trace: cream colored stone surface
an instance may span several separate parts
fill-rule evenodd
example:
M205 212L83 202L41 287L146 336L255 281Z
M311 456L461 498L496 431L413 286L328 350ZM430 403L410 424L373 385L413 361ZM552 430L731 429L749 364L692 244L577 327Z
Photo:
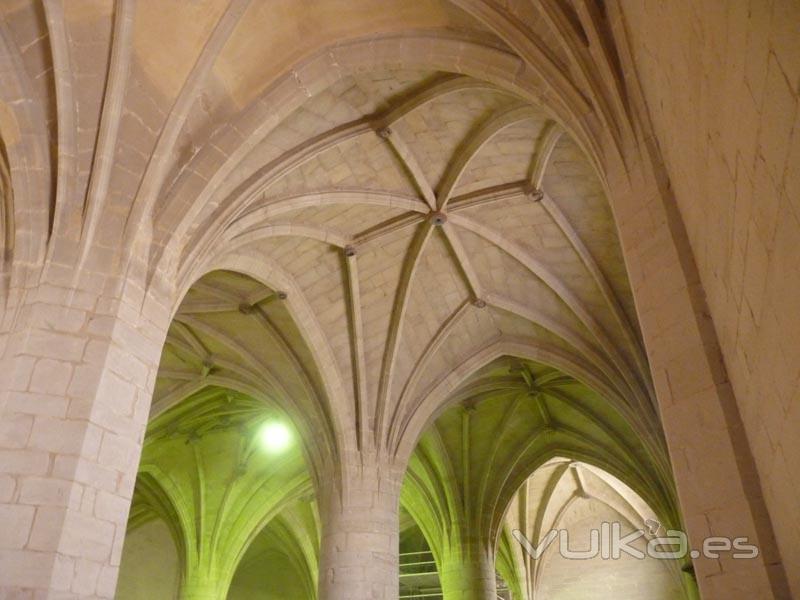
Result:
M635 47L634 56L668 174L687 230L746 435L752 450L784 562L796 564L800 555L800 515L792 500L800 489L796 463L800 441L797 413L800 355L797 344L799 321L794 305L800 294L800 211L798 203L798 96L800 92L800 37L796 34L800 10L794 2L732 2L722 6L714 3L626 6L623 13ZM800 573L792 572L792 592L800 594Z
M668 527L636 492L612 475L585 464L558 457L540 466L521 487L506 517L507 527L521 531L534 547L540 545L550 530L567 531L570 549L576 551L587 550L591 547L590 530L601 531L604 524L620 523L623 535L646 527L645 521L662 525L658 532L662 536ZM557 540L536 560L516 548L515 559L520 563L525 597L580 598L694 598L692 590L683 589L684 576L675 561L660 561L647 557L642 559L623 554L620 561L609 562L597 557L576 561L564 559L557 551ZM642 552L649 538L644 536L631 545Z
M579 380L613 407L650 452L646 470L674 483L682 520L695 544L706 535L747 535L763 549L758 561L695 560L699 590L707 598L785 598L798 593L797 539L798 359L795 301L798 295L798 8L788 0L744 3L496 2L480 0L265 2L254 0L211 2L14 0L0 5L0 240L2 244L0 359L0 520L0 598L112 598L147 423L214 385L281 408L296 427L320 505L319 591L321 599L396 598L400 481L421 436L472 375L504 355L545 364ZM208 595L201 576L184 593Z

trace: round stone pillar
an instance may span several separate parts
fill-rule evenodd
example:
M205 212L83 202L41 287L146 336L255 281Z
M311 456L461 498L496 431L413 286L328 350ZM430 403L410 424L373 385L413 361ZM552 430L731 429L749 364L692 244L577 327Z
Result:
M444 600L493 600L497 599L495 564L493 554L479 543L473 542L466 542L461 548L457 547L444 552L441 558L439 568L440 581Z
M360 464L346 467L339 486L334 480L320 493L319 503L322 529L319 583L319 600L390 600L398 598L399 582L399 497L402 473L397 467L379 461L356 459Z
M227 582L223 583L218 578L211 575L203 574L198 573L187 577L182 583L179 595L180 600L225 600L229 587Z

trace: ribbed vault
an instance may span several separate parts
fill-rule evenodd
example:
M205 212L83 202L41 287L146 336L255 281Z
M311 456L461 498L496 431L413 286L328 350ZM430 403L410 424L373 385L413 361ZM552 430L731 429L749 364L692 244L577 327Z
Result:
M177 421L185 398L194 398L193 404L205 410L201 399L211 387L213 394L219 394L218 388L224 388L247 396L251 401L286 415L298 431L313 474L317 468L325 468L335 457L334 429L320 376L313 359L284 304L286 293L281 290L272 290L248 277L229 272L214 272L193 285L174 317L164 347L151 410L151 418L172 410Z
M238 565L227 598L234 600L244 600L263 595L286 597L288 587L293 597L314 600L317 596L318 563L319 557L319 532L318 519L313 501L302 499L287 506L266 525L253 540ZM289 567L284 572L283 565Z
M460 404L444 412L423 436L409 464L401 499L406 510L414 517L426 537L437 562L445 597L486 598L494 594L495 561L499 551L508 572L508 544L501 543L509 504L530 475L554 457L566 457L591 464L626 481L646 502L640 500L638 505L652 506L660 521L671 526L679 522L669 476L653 456L641 436L611 404L579 382L557 370L534 363L506 358L485 367L459 388L452 399ZM547 497L530 509L543 515L549 512ZM633 524L644 520L630 517Z
M668 462L632 298L611 211L593 165L551 113L486 80L440 71L394 68L342 76L315 91L260 136L221 180L201 194L202 202L177 209L196 168L176 173L169 195L154 206L158 223L176 235L153 247L152 264L174 264L179 288L187 290L166 338L151 415L179 414L185 402L199 410L222 389L287 415L297 431L313 485L327 496L349 476L330 474L341 467L336 458L360 455L362 460L409 468L401 500L423 529L439 566L444 588L463 580L459 564L472 562L492 588L496 566L515 587L512 541L502 527L505 511L517 489L536 467L555 455L594 463L630 483L669 523L679 523Z
M600 530L603 522L620 524L622 535L641 529L647 533L631 545L641 551L648 540L672 527L660 517L636 491L603 469L570 458L556 457L539 466L519 489L505 516L506 529L520 532L532 547L540 546L550 531L564 529L570 534L570 549L581 550L589 549L588 530ZM597 597L598 592L611 596L630 594L637 589L648 597L669 598L696 598L696 583L691 576L682 571L682 564L677 561L659 561L651 558L639 559L621 555L620 562L596 560L580 561L578 567L561 557L552 545L537 559L523 550L523 546L511 544L510 549L514 578L528 599L564 594L585 598ZM577 568L583 575L579 578L573 576Z
M313 552L316 543L302 538L316 535L314 528L304 534L299 524L297 535L291 535L292 514L288 513L276 522L276 515L299 500L308 497L313 488L300 446L296 443L278 455L273 455L260 448L259 427L280 417L277 411L268 409L263 402L226 389L212 387L194 395L152 421L147 434L135 490L129 525L129 532L156 517L161 518L169 528L179 556L182 598L212 598L225 597L236 569L253 541L267 524L293 542L301 554L290 557L296 561L309 558L304 552Z
M612 218L600 184L579 148L545 112L490 84L466 77L421 71L387 71L343 78L313 97L267 134L222 186L241 180L219 203L206 204L201 222L183 253L183 285L189 286L198 274L215 266L239 271L282 293L288 315L277 330L298 357L302 346L310 349L289 367L310 384L321 407L313 410L337 439L339 450L368 449L405 455L456 381L450 378L472 360L480 362L487 348L515 345L592 385L659 443L651 385ZM177 321L185 326L210 317L231 332L243 322L235 313L247 294L221 300L221 285L213 317L203 316L203 302L177 313ZM210 290L205 281L192 295Z
M511 20L493 5L474 1L278 3L271 12L259 2L208 0L199 4L147 2L52 3L16 2L2 7L2 140L13 192L4 189L5 246L17 259L8 271L14 286L45 256L67 272L84 267L95 273L128 272L173 310L196 281L221 268L249 274L273 292L284 292L287 317L277 329L295 358L287 369L305 390L291 390L292 402L307 402L314 431L321 430L329 455L365 451L405 460L447 393L469 370L447 379L472 360L472 371L513 346L578 377L631 412L628 418L658 432L651 383L599 162L629 132L626 108L613 77L598 81L592 67L615 70L614 56L602 42L608 24L591 8L549 1L535 7L515 2ZM171 404L194 392L185 372L178 374L187 384L164 400ZM201 312L177 315L190 328L208 317ZM253 378L239 369L237 387ZM108 56L107 72L97 61Z
M394 597L397 503L405 468L422 469L421 452L441 454L427 469L456 465L447 426L435 452L430 438L451 406L509 404L530 411L530 467L552 456L545 439L579 462L596 460L642 495L665 520L678 524L663 419L693 542L740 527L765 550L759 562L729 565L700 557L701 579L711 594L787 595L783 564L793 551L794 512L784 503L792 432L770 437L789 407L792 385L780 386L781 403L752 401L753 380L792 381L791 351L765 352L785 321L759 317L780 312L781 248L792 248L792 231L779 226L789 144L790 106L788 13L740 10L723 23L712 10L689 11L686 41L656 36L653 52L636 23L663 22L633 2L575 0L9 0L0 2L0 230L3 363L0 408L10 453L0 469L18 529L3 549L17 578L0 590L17 596L69 592L90 598L111 596L146 415L151 417L132 524L155 515L169 523L185 569L199 563L228 577L248 542L198 534L225 505L258 525L286 499L269 496L256 506L234 497L258 484L237 471L249 434L263 413L289 420L300 442L289 459L319 502L320 597ZM686 50L728 40L688 69L695 77L730 46L730 58L695 98L667 90L686 68ZM736 112L726 105L719 118L707 118L729 80L766 100L753 102L745 135L717 135ZM497 543L510 490L503 489L467 516ZM224 472L231 493L198 507L199 473ZM480 426L515 445L523 441L500 413ZM710 190L737 197L736 211L700 206ZM707 244L701 228L719 212L726 243ZM252 474L295 488L252 455ZM698 119L686 136L670 136L675 114ZM747 212L751 198L772 198L773 210ZM59 485L57 510L38 479ZM696 168L710 146L713 172ZM359 527L381 532L346 543ZM738 68L753 53L764 68ZM466 438L463 416L448 426ZM84 465L96 466L105 476L87 477ZM656 61L675 60L662 78ZM96 548L83 542L86 531L96 532ZM521 482L524 469L511 470L510 481ZM356 589L342 587L343 571ZM491 449L487 461L506 459Z

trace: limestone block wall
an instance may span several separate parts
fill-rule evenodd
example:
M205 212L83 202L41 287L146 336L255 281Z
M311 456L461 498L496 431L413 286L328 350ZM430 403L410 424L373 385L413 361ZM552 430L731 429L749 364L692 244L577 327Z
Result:
M142 296L131 289L122 294L102 293L86 284L83 289L69 288L70 271L54 268L38 287L13 294L13 305L4 314L0 379L0 537L0 597L43 597L44 590L56 591L64 597L112 597L118 571L130 501L162 341L167 319L156 303L142 302Z
M621 6L644 97L681 215L684 220L726 366L750 444L781 554L794 594L800 594L800 515L796 500L800 491L800 380L800 311L796 310L800 292L800 180L800 5L792 0L715 1L678 0L667 2L623 2Z

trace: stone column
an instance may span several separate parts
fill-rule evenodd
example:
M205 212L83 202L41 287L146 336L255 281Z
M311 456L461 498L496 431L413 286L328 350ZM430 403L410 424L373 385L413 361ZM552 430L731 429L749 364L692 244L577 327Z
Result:
M493 553L490 549L476 540L465 540L457 547L445 550L440 558L439 573L444 600L496 600L497 595L495 565Z
M322 528L319 585L319 600L389 600L398 598L399 582L399 496L402 477L401 469L371 457L357 457L349 460L340 482L332 480L320 494L320 515Z
M226 600L230 582L227 578L221 577L209 572L196 572L187 574L181 584L179 595L180 600Z
M2 360L0 374L0 551L0 598L113 598L129 508L163 339L169 319L168 314L140 295L107 292L105 279L99 289L69 287L71 271L60 284L49 281L27 290L12 290L4 315Z

